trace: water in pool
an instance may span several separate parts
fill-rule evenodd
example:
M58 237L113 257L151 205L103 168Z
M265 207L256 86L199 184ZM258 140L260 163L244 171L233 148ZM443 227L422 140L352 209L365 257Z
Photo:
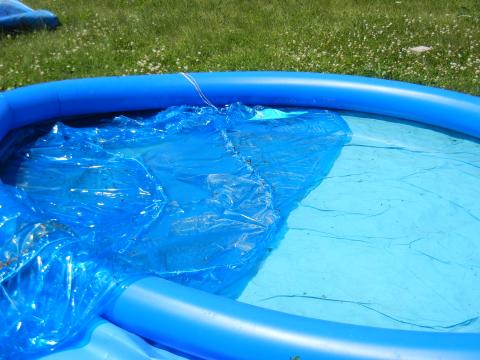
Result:
M308 194L288 217L287 230L277 249L271 253L256 276L250 282L238 300L260 306L310 317L354 324L398 329L471 332L480 332L480 220L480 205L478 201L480 188L480 144L474 140L409 123L349 113L342 113L352 132L352 139L343 149L328 175L318 187Z
M110 119L51 124L20 131L4 141L2 176L3 234L2 255L0 271L3 291L9 294L0 303L9 334L19 339L17 351L54 346L105 303L119 286L149 271L188 285L234 297L251 304L310 317L362 325L402 329L445 331L479 331L478 308L480 289L477 283L480 255L476 242L480 228L480 209L475 200L480 177L480 144L474 140L395 120L321 110L250 108L237 104L218 111L208 108L173 108L159 113L118 116ZM66 330L62 333L55 332L61 322Z

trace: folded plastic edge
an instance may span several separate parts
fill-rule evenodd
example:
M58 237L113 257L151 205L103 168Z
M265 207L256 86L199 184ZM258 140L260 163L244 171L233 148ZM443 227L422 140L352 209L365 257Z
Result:
M54 29L60 25L60 21L56 15L46 10L35 10L30 12L26 13L17 14L4 17L0 19L0 28L8 31L23 28L27 28L38 29L44 27L48 29Z

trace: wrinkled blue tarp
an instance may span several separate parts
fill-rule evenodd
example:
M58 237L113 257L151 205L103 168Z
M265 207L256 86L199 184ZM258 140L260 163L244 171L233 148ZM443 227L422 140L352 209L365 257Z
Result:
M16 0L0 0L0 30L32 29L41 28L55 29L59 24L59 19L52 13L45 10L34 10L22 3Z
M350 135L349 127L337 113L322 110L290 111L248 107L236 103L219 111L211 108L176 107L148 116L118 116L112 119L79 125L60 123L44 128L20 130L11 135L18 146L4 147L0 189L0 353L14 357L52 348L82 329L121 286L144 274L153 274L208 291L234 296L242 282L251 276L274 244L275 238L288 214L305 195L324 178ZM9 148L14 154L6 156Z

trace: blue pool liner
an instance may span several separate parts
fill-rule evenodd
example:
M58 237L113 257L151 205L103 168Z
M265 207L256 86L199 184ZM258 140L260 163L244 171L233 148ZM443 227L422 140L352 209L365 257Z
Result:
M34 10L17 0L0 0L0 30L4 30L9 31L13 30L34 29L43 28L54 29L59 25L59 21L56 15L49 11L45 10Z

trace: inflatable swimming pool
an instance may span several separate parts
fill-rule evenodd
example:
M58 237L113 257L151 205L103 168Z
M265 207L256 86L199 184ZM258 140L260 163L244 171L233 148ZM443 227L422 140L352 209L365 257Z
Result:
M187 356L202 358L238 358L242 359L265 358L439 358L474 359L480 356L480 334L455 334L391 330L343 324L305 318L259 308L193 289L154 277L149 277L133 283L111 304L103 315L108 321L95 322L87 333L70 348L52 355L58 358L114 355L126 358L144 358L165 356L136 336L137 335ZM206 99L217 106L237 102L252 105L311 107L356 111L400 118L452 130L475 137L480 137L480 100L475 97L438 89L397 82L346 76L303 73L241 72L180 75L166 75L75 80L35 85L0 94L1 136L5 135L11 129L56 118L69 118L88 115L160 109L175 105L203 105Z

